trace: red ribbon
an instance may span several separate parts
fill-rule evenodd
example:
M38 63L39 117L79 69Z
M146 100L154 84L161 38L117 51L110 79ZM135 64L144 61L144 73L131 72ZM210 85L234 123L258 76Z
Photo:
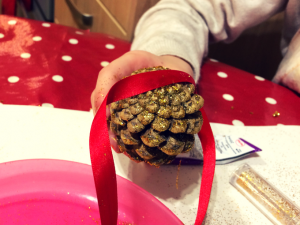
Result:
M116 225L118 217L118 209L117 190L116 175L110 143L106 118L106 105L119 100L126 98L160 87L174 83L185 82L194 83L193 78L187 74L183 72L172 70L161 70L134 75L126 78L116 83L110 90L99 109L92 124L90 135L90 151L92 167L98 201L100 216L102 225ZM208 206L214 173L215 163L215 144L213 135L206 115L203 109L201 109L204 121L203 127L198 135L201 140L203 151L203 172L200 191L198 211L195 224L200 225L204 218Z

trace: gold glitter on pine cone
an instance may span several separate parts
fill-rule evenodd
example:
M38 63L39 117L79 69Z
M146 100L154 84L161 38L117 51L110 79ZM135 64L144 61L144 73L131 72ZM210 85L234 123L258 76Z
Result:
M191 150L194 144L194 135L200 131L203 123L203 118L199 109L203 107L204 101L200 95L194 94L195 88L193 84L187 83L176 83L162 87L125 99L115 102L110 105L110 109L111 115L109 119L111 131L115 134L120 151L136 162L144 161L157 167L163 164L167 164L173 161L178 154L187 152ZM133 72L131 75L147 72L168 69L159 65L158 67L145 68Z

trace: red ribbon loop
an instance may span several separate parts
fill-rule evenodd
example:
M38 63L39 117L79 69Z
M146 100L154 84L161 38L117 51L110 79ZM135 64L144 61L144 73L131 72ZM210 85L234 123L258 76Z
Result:
M92 124L90 135L90 151L92 167L98 201L100 216L102 225L117 225L118 211L117 188L115 168L110 144L106 116L106 105L119 100L151 90L174 83L185 82L194 83L193 78L187 74L183 72L172 70L161 70L134 75L126 78L116 83L110 90L99 109ZM202 178L197 216L195 224L200 225L204 219L209 201L215 166L215 146L214 139L206 114L202 108L201 111L204 119L204 123L202 128L198 135L201 141L203 149L203 174Z

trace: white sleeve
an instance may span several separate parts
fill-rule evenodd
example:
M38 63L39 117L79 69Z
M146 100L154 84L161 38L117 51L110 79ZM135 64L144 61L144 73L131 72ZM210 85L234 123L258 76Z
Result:
M291 0L287 3L284 22L284 26L281 45L284 57L280 65L274 78L273 77L273 82L282 84L299 93L300 95L300 65L299 61L300 57L300 0Z
M271 16L284 9L287 0L162 0L144 14L136 27L134 40L132 45L131 50L142 50L150 52L157 55L172 55L177 56L185 60L191 64L193 68L196 82L200 75L200 67L203 58L207 55L209 42L221 41L230 42L237 38L245 29L256 25L265 20Z

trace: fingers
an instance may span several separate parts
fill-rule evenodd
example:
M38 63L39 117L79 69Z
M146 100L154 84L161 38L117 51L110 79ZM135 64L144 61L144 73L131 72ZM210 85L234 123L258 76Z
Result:
M95 115L106 95L112 86L117 82L123 78L130 75L132 72L145 67L164 66L169 68L183 71L193 75L193 71L191 67L188 63L181 59L177 57L173 56L157 56L145 51L132 51L125 54L112 62L107 66L100 71L96 85L96 87L92 94L91 99L92 106L94 114Z
M140 51L133 51L128 53L127 53L112 62L107 66L100 71L96 85L96 87L92 94L91 99L94 114L95 114L103 101L106 95L112 86L117 82L123 78L130 75L134 71L145 67L149 67L153 66L160 65L159 57L151 54Z

